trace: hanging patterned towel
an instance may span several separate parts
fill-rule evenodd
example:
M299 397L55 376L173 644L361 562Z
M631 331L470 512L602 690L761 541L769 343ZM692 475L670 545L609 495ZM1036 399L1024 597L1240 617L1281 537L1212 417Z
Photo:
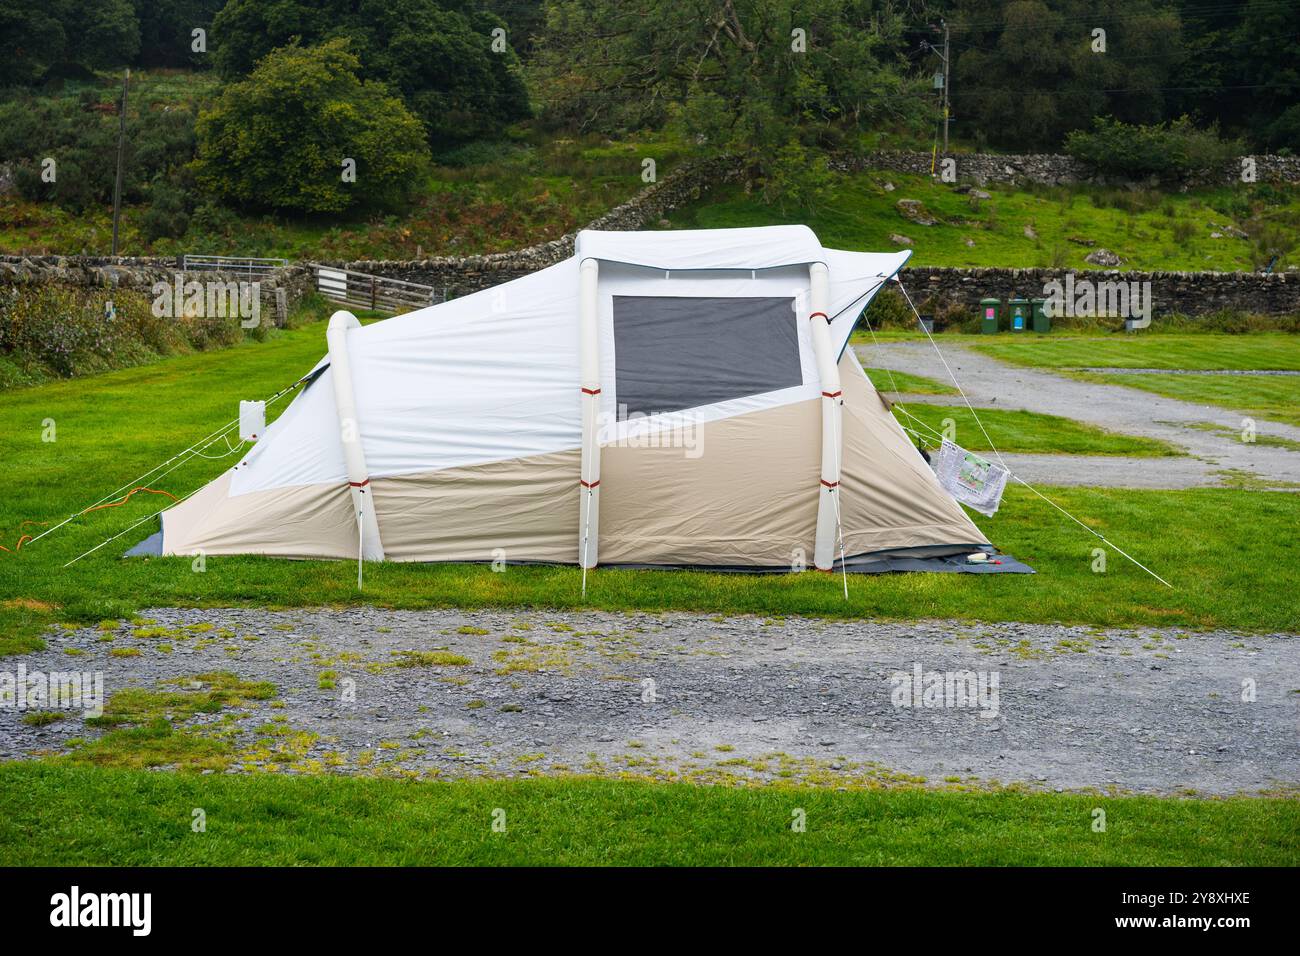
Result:
M976 455L945 439L937 456L936 473L940 483L956 500L987 516L993 516L998 510L1008 475L1006 469Z

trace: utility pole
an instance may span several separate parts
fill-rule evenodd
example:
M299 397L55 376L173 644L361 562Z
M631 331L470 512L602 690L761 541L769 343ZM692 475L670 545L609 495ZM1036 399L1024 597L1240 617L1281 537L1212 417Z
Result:
M949 139L950 105L949 91L950 71L950 32L946 20L940 20L944 41L942 53L934 44L924 40L920 43L922 50L933 53L941 58L943 66L942 73L936 72L934 78L934 87L940 89L940 102L942 113L943 135L943 155L948 155ZM931 32L937 32L941 28L930 24ZM932 157L932 174L934 165L935 157ZM933 152L937 153L937 132L936 135L936 148Z
M130 72L128 67L124 74L120 112L119 134L116 175L113 200L112 243L111 256L116 257L118 253L118 245L120 206L123 178L123 167L126 115L128 91Z
M943 151L947 156L949 143L949 65L950 61L949 52L949 29L945 20L940 20L943 26L944 38L943 64L944 68L943 111L944 130L943 135Z

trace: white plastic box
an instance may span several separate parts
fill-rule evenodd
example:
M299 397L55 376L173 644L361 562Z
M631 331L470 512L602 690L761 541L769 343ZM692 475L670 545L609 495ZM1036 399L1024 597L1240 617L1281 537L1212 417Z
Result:
M256 442L266 430L265 401L241 401L239 413L239 428L241 440L247 442Z

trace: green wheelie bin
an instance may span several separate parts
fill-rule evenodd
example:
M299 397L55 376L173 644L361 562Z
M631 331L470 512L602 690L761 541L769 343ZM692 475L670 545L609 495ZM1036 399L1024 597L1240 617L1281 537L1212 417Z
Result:
M1046 299L1031 299L1032 313L1032 323L1034 332L1042 334L1051 332L1051 318L1046 309Z
M1031 324L1030 304L1029 300L1021 298L1012 298L1007 301L1007 317L1009 329L1013 332L1024 332Z
M995 298L985 298L980 300L981 317L981 333L986 334L996 334L999 330L999 324L1000 300Z

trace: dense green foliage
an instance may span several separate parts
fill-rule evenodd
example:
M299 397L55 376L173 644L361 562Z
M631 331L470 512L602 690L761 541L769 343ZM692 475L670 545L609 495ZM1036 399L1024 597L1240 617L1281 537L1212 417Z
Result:
M350 258L355 242L388 255L505 249L548 238L590 220L569 201L570 186L522 169L520 143L604 141L610 147L670 141L692 157L727 153L741 159L738 191L782 220L826 218L820 229L868 218L830 162L833 154L881 147L928 148L937 138L939 101L930 84L945 16L952 35L953 150L1070 151L1115 178L1181 180L1215 168L1221 159L1248 150L1288 151L1300 145L1300 47L1283 0L1206 5L1205 0L755 0L651 0L634 6L611 0L103 0L52 0L44 5L0 8L0 183L15 182L16 192L0 199L7 251L100 251L116 146L114 108L123 65L144 66L154 79L203 87L198 103L140 105L134 83L127 118L125 216L131 251L281 252L327 233L330 249ZM1266 201L1263 185L1213 209L1250 239L1211 243L1219 221L1170 215L1167 229L1143 229L1130 196L1093 196L1099 214L1063 213L1012 225L1000 200L945 219L916 249L924 257L946 236L961 244L941 259L951 264L1004 264L1031 255L1036 265L1072 265L1096 240L1127 261L1196 268L1286 267L1297 241L1286 191ZM209 124L204 157L195 165L194 115L227 85L249 81L258 61L286 45L308 50L346 37L362 89L378 81L418 119L431 152L452 176L417 177L418 155L380 156L378 128L387 118L355 105L321 130L292 87L242 103L228 94L211 112L231 117L216 143L216 120ZM369 145L372 174L345 189L333 166L339 143ZM259 137L300 146L276 170L250 130ZM627 186L608 189L615 202L637 187L645 154L628 157ZM888 241L899 225L889 209L876 216L872 248ZM1082 235L1090 219L1120 220L1124 236ZM39 176L46 157L58 162L57 182ZM192 32L207 30L207 53L193 50ZM405 195L420 194L419 204L397 208ZM310 130L305 144L284 132ZM398 153L407 125L396 122Z
M0 155L12 161L15 185L22 196L30 200L53 201L78 212L94 204L112 202L119 121L113 104L103 104L92 89L77 97L36 97L26 92L0 104ZM181 168L194 153L195 108L182 104L166 110L129 109L123 156L123 198L127 203L147 200L162 180L181 176ZM53 166L44 163L47 158L53 160Z
M230 0L213 22L215 64L225 79L247 75L265 54L298 38L306 46L341 36L350 39L362 79L382 81L404 97L411 110L424 122L433 143L457 142L490 133L530 113L517 59L507 41L499 52L492 50L493 30L507 26L473 2L456 0Z
M547 105L545 117L551 124L613 133L649 126L671 125L694 140L699 151L738 154L760 173L769 193L806 200L815 196L826 167L816 147L836 147L847 132L915 116L923 109L915 83L905 78L896 55L902 23L891 11L867 0L759 0L741 5L710 0L654 0L633 6L610 0L559 0L551 4L547 31L538 54L539 84Z
M131 62L140 50L140 27L131 0L48 0L38 4L6 4L0 10L0 84L31 83L41 79L51 72L65 72L71 69L86 70L114 66Z
M1170 84L1180 52L1178 15L1156 0L959 0L952 5L953 107L959 131L971 138L1021 152L1050 152L1068 131L1087 124L1093 115L1109 114L1130 122L1155 122L1165 117L1162 88ZM1105 29L1105 52L1094 52L1093 28Z
M340 38L312 48L289 46L267 55L247 78L227 85L211 110L203 112L198 123L199 146L196 167L199 182L223 200L241 206L311 213L338 213L356 206L382 206L403 199L429 157L420 123L382 83L358 79L359 60L348 50L349 40ZM347 161L355 162L355 182L345 176Z
M0 6L0 85L29 85L57 77L84 75L87 71L129 65L154 66L202 66L205 55L193 50L193 29L207 29L225 0L46 0L40 3L6 3Z
M1300 149L1300 40L1290 0L1248 0L1235 4L1188 0L935 0L920 4L898 0L651 0L634 6L610 0L91 0L50 0L44 4L0 8L0 85L30 85L123 65L216 67L227 80L247 75L264 55L295 40L305 46L347 36L361 62L360 77L385 81L424 122L435 147L492 135L531 112L520 63L523 56L547 120L569 129L615 131L678 123L711 148L740 143L759 157L789 144L833 141L863 126L922 129L940 117L928 78L941 64L925 44L939 45L943 17L951 30L953 133L961 143L1048 152L1099 116L1147 126L1190 116L1195 124L1246 137L1254 149ZM763 165L766 171L807 162L797 150ZM210 30L208 53L192 49L192 30Z
M135 61L138 65L148 67L202 67L208 64L208 54L202 50L196 51L193 31L199 28L210 34L213 18L227 0L133 0L140 30L140 51ZM204 46L211 50L210 37L206 36Z
M1127 123L1153 124L1191 114L1203 127L1216 123L1231 134L1245 134L1257 148L1300 148L1300 35L1295 32L1295 8L1285 0L1251 0L1234 4L1184 0L951 0L936 7L947 14L952 34L954 130L965 139L1020 152L1053 151L1070 131L1088 127L1095 116L1110 116ZM1104 30L1104 50L1100 48L1095 30Z
M1243 153L1243 143L1222 141L1215 130L1198 130L1186 116L1169 123L1136 126L1097 116L1091 131L1073 131L1066 137L1066 152L1099 171L1133 179L1153 177L1174 183L1195 176L1206 176L1222 170L1229 160Z
M0 388L37 384L53 379L75 377L152 362L166 356L227 347L248 339L265 340L272 332L271 316L252 315L253 300L245 292L240 313L233 304L221 314L200 314L196 309L174 316L153 308L157 297L152 289L122 289L111 291L48 284L13 287L0 297ZM332 309L326 301L313 295L303 299L287 318L285 325L294 326L326 317Z

